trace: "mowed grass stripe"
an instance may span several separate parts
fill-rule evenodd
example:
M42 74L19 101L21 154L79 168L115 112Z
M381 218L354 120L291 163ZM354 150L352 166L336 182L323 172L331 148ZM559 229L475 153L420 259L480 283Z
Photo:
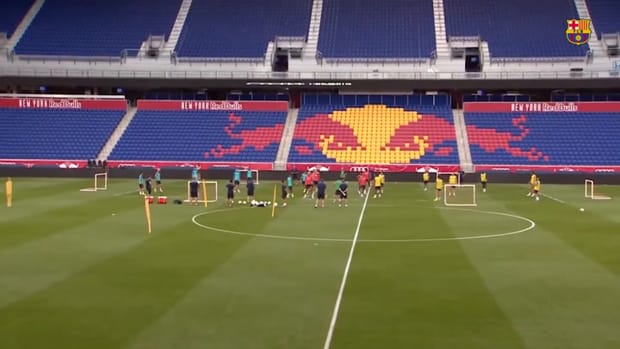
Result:
M523 342L486 287L475 266L471 264L458 242L453 241L427 243L396 243L384 244L360 243L357 248L331 348L477 348L525 348ZM374 206L369 204L361 230L361 238L378 238L385 230L404 229L443 232L449 232L450 228L439 210L412 208L410 203L425 199L428 205L433 205L431 192L422 193L419 186L399 185L399 191L386 191L386 195L380 200L391 207ZM393 225L391 217L410 217L409 226Z
M620 281L612 272L596 263L546 229L539 226L533 231L505 238L470 241L459 241L463 249L482 277L486 285L529 348L612 348L620 346L620 335L617 330L620 316L616 310L620 305L620 301L608 295L619 293ZM522 194L522 186L503 185L485 194L480 194L479 202L488 208L530 217L536 212L543 211L550 215L558 217L565 208L550 203L550 200L535 202ZM507 208L512 202L520 202L520 212Z
M138 333L154 322L199 282L228 259L249 240L248 238L232 239L217 239L204 234L189 223L188 216L183 221L158 232L138 246L108 259L0 311L0 337L4 338L3 348L46 347L64 348L75 347L104 348L122 348Z
M321 242L274 239L257 237L249 241L228 260L207 276L176 305L136 339L131 347L135 349L176 347L181 342L184 349L205 348L252 348L256 349L299 348L313 349L321 347L327 328L349 246L347 242ZM276 218L271 220L269 208L244 209L206 216L205 220L211 224L223 227L234 220L236 229L250 233L289 236L295 235L306 236L320 234L325 226L333 223L333 228L322 236L345 236L352 237L360 207L338 208L313 209L313 201L299 198L289 200L288 207L278 208ZM219 235L223 239L235 240L243 237L232 235Z

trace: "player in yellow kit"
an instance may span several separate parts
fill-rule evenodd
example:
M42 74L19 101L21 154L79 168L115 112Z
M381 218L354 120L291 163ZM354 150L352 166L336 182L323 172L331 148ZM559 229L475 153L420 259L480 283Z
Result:
M426 171L422 174L422 178L424 186L424 191L427 191L428 189L428 183L430 180L430 175L428 171Z
M373 196L373 198L381 197L382 193L381 189L381 185L382 181L380 175L378 175L374 177L373 182L374 180L374 185L375 193Z
M434 201L438 201L440 199L442 190L443 190L444 184L443 180L442 178L438 176L436 180L435 189L436 189L436 193Z
M487 175L485 171L482 171L480 174L480 180L483 191L484 192L486 192L487 184Z
M385 176L383 172L380 172L379 174L380 180L381 194L383 194L384 187L385 181Z
M541 183L540 179L537 178L536 181L533 186L533 196L534 196L536 201L538 201L540 200L540 196Z
M527 196L534 196L534 187L536 183L538 180L537 175L533 172L532 171L530 178L529 185L530 183L530 190Z
M449 177L449 186L450 184L448 195L451 196L456 196L456 186L458 183L457 177L455 173L451 173Z

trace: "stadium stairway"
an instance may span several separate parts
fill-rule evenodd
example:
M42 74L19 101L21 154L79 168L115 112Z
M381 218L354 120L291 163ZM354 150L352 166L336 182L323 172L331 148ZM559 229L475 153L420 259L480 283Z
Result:
M12 52L14 48L22 37L44 4L46 0L36 0L33 4L11 36L6 46L7 52Z
M444 5L443 0L433 0L434 23L436 44L436 57L439 59L450 59L450 49L447 40L445 22L445 16Z
M299 113L299 108L291 108L288 113L283 132L280 144L274 165L274 170L286 170L287 161L291 147Z
M178 42L180 36L188 14L192 4L192 0L183 0L178 12L177 17L165 45L165 51L174 51Z
M303 56L304 60L312 60L316 59L319 36L320 32L321 20L323 5L323 0L313 0L312 9L307 37L306 44L303 51Z
M472 160L471 155L467 133L467 130L464 117L464 113L462 109L455 109L452 111L453 117L455 130L457 141L457 147L459 155L459 160L460 166L462 170L469 173L474 172L474 168Z
M597 33L595 29L595 24L593 20L590 23L591 36L588 44L594 55L601 57L606 57L606 53L604 51L601 43L598 39ZM575 6L580 18L592 18L590 14L586 0L574 0Z
M128 107L127 111L107 141L98 155L96 160L107 160L109 156L126 130L128 126L131 122L136 114L138 109L132 106Z

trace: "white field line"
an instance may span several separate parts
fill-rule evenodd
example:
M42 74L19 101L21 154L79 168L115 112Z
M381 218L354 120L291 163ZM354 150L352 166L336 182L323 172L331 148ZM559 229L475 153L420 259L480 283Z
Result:
M115 197L120 196L129 195L127 194L135 193L137 194L139 192L138 189L132 189L134 190L125 191L127 192L115 193L114 195Z
M354 236L352 242L348 258L345 267L339 291L337 297L329 327L324 345L324 349L329 349L330 347L342 300L344 291L346 284L354 253L358 240L360 230L366 208L367 207L368 199L370 195L367 192L358 221Z
M541 195L550 199L554 201L558 202L562 204L566 204L566 202L562 200L547 194L541 193Z

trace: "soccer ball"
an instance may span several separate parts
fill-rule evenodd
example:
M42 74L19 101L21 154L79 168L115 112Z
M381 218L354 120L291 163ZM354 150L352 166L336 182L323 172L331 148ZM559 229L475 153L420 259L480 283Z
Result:
M242 204L243 203L240 199L238 202L238 204Z
M242 201L242 205L243 203L245 206L246 202L247 201Z
M279 205L277 204L279 203L275 202L274 201L273 206L277 207Z
M584 208L580 208L580 211L583 212L585 211Z

